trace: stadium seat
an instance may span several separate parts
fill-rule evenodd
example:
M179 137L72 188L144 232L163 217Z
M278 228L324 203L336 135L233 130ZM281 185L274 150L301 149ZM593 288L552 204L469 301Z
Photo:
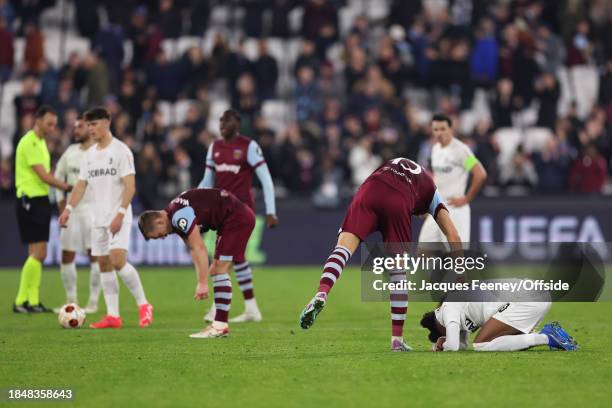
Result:
M187 36L185 37L179 37L177 44L177 55L179 58L189 49L193 47L197 47L202 45L202 38L194 36Z
M579 65L581 66L575 66L570 69L570 79L574 86L577 105L577 112L579 117L583 119L591 112L593 105L597 102L599 87L599 78L597 68L596 66Z
M292 113L291 105L282 100L267 100L262 105L262 115L266 120L267 124L274 130L278 132L282 131L288 124L291 120L292 116L291 111Z
M172 103L165 101L158 101L156 106L162 115L163 120L163 124L166 126L173 125L174 123L173 116L174 118L174 109Z
M193 102L193 101L188 99L184 99L176 102L173 107L173 119L174 117L173 124L179 124L184 122L188 111Z
M258 40L254 38L246 38L243 43L245 56L252 61L256 60L258 57Z
M522 142L523 138L519 130L512 128L500 128L492 135L499 147L498 162L500 166L505 165L510 162L517 148Z
M545 147L546 143L553 135L551 131L547 128L539 127L532 127L525 130L523 138L523 144L525 151L529 153L542 151L541 150Z
M219 133L218 126L219 128L219 118L223 113L226 110L230 108L230 103L228 100L220 99L215 99L211 102L207 124L207 130L215 134Z
M163 41L162 39L161 47L164 52L168 58L169 60L173 60L177 58L177 41L173 39L164 39Z

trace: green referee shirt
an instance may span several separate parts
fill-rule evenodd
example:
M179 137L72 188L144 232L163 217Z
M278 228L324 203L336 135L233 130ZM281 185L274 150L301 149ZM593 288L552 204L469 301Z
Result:
M15 160L15 181L17 197L24 195L31 197L36 197L47 196L49 193L49 187L35 172L31 166L42 165L44 169L48 172L50 171L50 156L45 139L38 137L34 131L30 130L19 141L16 149Z

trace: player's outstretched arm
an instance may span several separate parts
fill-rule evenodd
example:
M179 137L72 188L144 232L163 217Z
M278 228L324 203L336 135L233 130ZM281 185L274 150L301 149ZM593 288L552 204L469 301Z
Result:
M32 165L33 170L43 182L53 187L55 187L63 191L69 191L71 188L71 186L64 182L58 179L44 169L43 165L39 164Z
M458 323L453 321L454 322L449 322L446 326L446 339L443 345L443 351L458 351L460 348L460 327Z
M196 225L191 232L188 237L184 239L185 242L188 247L196 270L198 282L194 298L197 300L207 299L208 295L208 282L209 270L207 249L202 239L199 227Z

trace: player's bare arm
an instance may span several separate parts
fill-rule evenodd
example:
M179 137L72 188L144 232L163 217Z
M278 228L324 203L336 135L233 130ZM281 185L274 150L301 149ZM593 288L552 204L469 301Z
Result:
M460 237L447 209L445 208L441 208L436 215L435 220L438 225L447 239L451 247L451 251L462 251L461 241Z
M124 187L120 209L113 219L110 225L110 233L115 234L120 231L124 218L126 212L128 207L132 200L135 193L135 174L130 174L123 177L122 180Z
M73 208L76 207L83 197L85 193L87 186L87 180L79 180L74 187L68 201L68 204L66 205L59 218L59 224L61 227L65 227L69 219L70 214Z
M40 179L49 185L57 188L63 191L70 191L71 187L70 185L60 180L55 177L50 173L45 170L42 164L37 164L32 166L33 171L37 174Z
M484 185L486 181L488 176L486 171L481 163L476 163L471 171L472 179L466 195L462 197L454 197L449 200L449 204L455 207L460 207L469 203L474 200Z
M197 274L198 282L195 293L194 299L199 300L207 299L209 290L208 285L209 268L208 259L208 254L207 249L201 237L200 228L196 225L191 232L188 237L184 238L184 241L189 249L195 269Z

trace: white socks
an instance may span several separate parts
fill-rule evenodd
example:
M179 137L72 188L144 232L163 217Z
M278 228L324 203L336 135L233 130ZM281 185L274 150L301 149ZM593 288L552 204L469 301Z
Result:
M473 343L473 349L476 351L514 351L523 350L535 346L548 344L548 338L545 334L533 333L528 334L514 335L507 335L496 338L489 342L479 343Z
M90 266L90 292L88 306L97 306L100 293L101 289L100 270L99 264L97 262L93 262Z
M67 303L77 303L77 272L75 262L64 264L63 262L60 266L60 270L61 276L66 293Z
M144 291L138 272L136 270L130 263L126 262L122 269L118 271L119 275L132 294L138 306L148 303Z
M250 313L255 313L259 312L258 306L255 298L250 298L252 299L245 299L244 302L245 308L245 312L247 313L252 312Z
M107 315L119 317L119 287L117 277L115 271L109 272L100 272L101 284L102 288L104 297L106 303L107 311Z

